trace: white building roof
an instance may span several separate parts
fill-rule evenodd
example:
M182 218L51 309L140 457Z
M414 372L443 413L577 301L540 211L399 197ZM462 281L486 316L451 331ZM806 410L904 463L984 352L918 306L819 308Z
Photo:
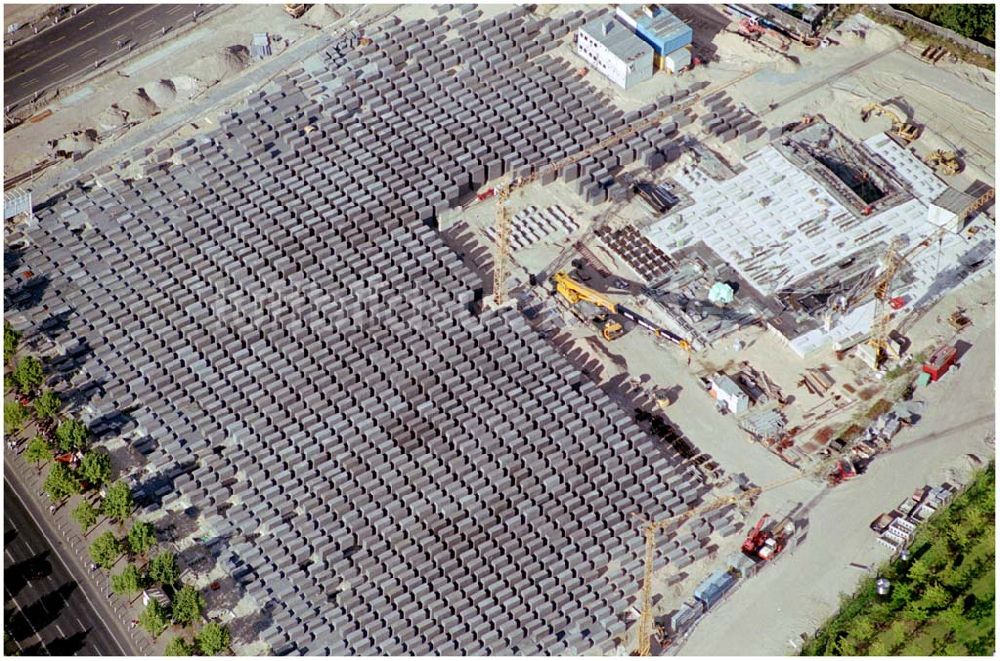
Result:
M631 29L616 20L612 13L607 12L601 16L582 26L580 30L604 46L619 59L625 62L629 62L639 60L645 57L652 58L653 48L633 33Z
M763 295L771 295L788 285L841 262L845 257L867 248L877 250L899 236L906 251L939 229L928 215L929 204L948 188L927 166L886 137L887 142L873 138L864 144L893 167L900 179L912 186L916 197L867 217L849 211L826 189L824 184L786 158L779 150L769 145L743 159L744 170L724 181L715 180L696 167L676 174L676 181L687 190L694 203L669 214L644 231L646 237L668 254L702 241L724 259ZM943 287L944 272L954 269L959 256L968 253L976 244L993 245L994 229L980 220L981 231L973 237L946 232L940 245L940 260L937 246L920 251L910 264L917 281L908 286L899 283L893 293L917 300ZM829 333L821 329L801 336L792 346L803 355L832 339L842 339L869 328L873 311L860 308L837 323Z

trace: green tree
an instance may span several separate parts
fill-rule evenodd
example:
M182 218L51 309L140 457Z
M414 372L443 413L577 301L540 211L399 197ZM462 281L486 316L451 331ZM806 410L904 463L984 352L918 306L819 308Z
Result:
M107 489L106 496L103 502L102 507L104 514L110 519L114 521L124 522L131 514L133 507L133 499L130 487L124 482L119 480L113 484Z
M82 492L82 486L71 469L63 463L54 463L43 485L43 489L53 501L59 501L72 495L78 494Z
M72 511L72 516L76 522L80 525L81 531L85 534L97 523L98 517L98 510L88 501L84 500Z
M8 322L4 321L4 364L10 362L16 350L21 338L21 333L13 329Z
M114 575L111 578L112 589L116 594L130 596L138 592L143 586L143 577L141 573L134 564L129 563L120 574Z
M875 640L870 645L867 652L869 656L887 656L890 654L890 650L884 642L880 640Z
M168 551L162 551L151 559L148 566L148 572L151 579L168 586L175 585L179 577L179 573L176 565L176 561L173 553Z
M215 622L208 622L197 635L196 640L199 649L205 656L216 656L228 649L231 641L231 637L228 628Z
M15 401L8 401L4 403L4 432L8 435L16 434L20 432L28 418L30 412L27 407Z
M105 569L110 569L125 550L121 541L110 531L104 533L95 539L90 548L90 555L94 562Z
M40 361L33 356L25 356L16 366L12 374L12 378L19 391L28 395L43 383L44 377L42 365Z
M923 585L929 578L931 574L931 569L928 563L922 558L914 560L907 573L908 578L916 585Z
M186 625L191 623L201 618L203 612L206 605L205 599L198 589L190 585L186 585L176 592L172 603L173 609L173 619L176 624Z
M139 623L145 629L155 638L163 632L167 625L167 618L168 614L165 608L156 600L151 600L139 617Z
M33 403L34 413L40 419L46 419L54 417L58 414L61 406L61 400L58 394L50 390L45 390Z
M951 600L950 595L947 590L940 585L935 583L927 587L923 594L922 601L930 610L938 610L943 608L949 604Z
M95 487L100 487L110 480L112 471L111 460L110 456L104 451L88 451L83 457L81 462L79 471L81 478L85 480Z
M164 654L167 656L193 656L195 651L194 646L181 637L174 637L166 646Z
M154 526L148 522L140 521L136 521L133 525L128 534L128 541L130 550L134 553L140 555L144 555L157 541Z
M51 461L53 457L53 453L50 445L46 439L40 436L34 436L28 443L25 453L26 458L30 463L39 464Z
M84 448L89 435L89 430L84 424L77 420L73 419L69 419L62 422L57 428L55 433L59 448L63 451L66 452Z

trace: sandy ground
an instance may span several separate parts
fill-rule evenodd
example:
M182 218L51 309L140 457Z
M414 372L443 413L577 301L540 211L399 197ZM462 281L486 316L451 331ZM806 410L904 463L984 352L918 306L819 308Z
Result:
M986 441L995 437L995 408L993 384L995 373L995 324L992 307L974 305L970 310L975 325L961 337L972 345L956 370L914 396L928 405L922 422L901 432L893 442L894 450L876 460L865 475L824 493L809 514L808 538L790 555L781 559L779 565L748 582L726 602L710 613L695 630L680 651L686 655L732 655L746 653L780 655L791 653L801 644L800 634L812 632L837 610L841 593L850 593L863 575L848 563L870 566L888 559L890 550L877 542L867 524L925 484L956 483L967 480L970 464L964 454L971 453L985 459L994 456L993 444ZM977 285L978 292L959 292L968 300L994 297L993 282ZM937 325L937 314L947 313L957 301L952 298L943 302L923 321L929 326Z
M11 24L16 23L26 25L37 19L42 17L54 5L48 4L4 4L3 8L4 22L4 34L6 35L8 29Z
M254 63L224 55L223 49L238 47L248 48L253 32L270 32L273 41L272 50L276 53L314 32L306 23L329 24L336 16L325 7L314 7L300 20L291 19L279 5L245 5L229 9L205 21L201 26L146 53L120 63L115 69L76 87L64 90L46 107L54 113L38 123L25 123L4 134L4 177L23 172L49 155L49 143L75 131L95 129L102 134L111 129L101 125L113 103L128 112L127 122L148 121L153 113L163 112L198 96L215 83L239 75ZM164 107L144 104L135 93L141 87L154 98L163 85L160 81L168 81L176 90L176 97L160 95ZM202 118L192 118L200 131L211 127L210 122ZM77 167L87 167L84 159Z
M777 126L796 120L804 114L822 114L851 137L861 140L888 129L887 120L860 122L860 108L867 103L897 99L896 109L909 106L912 112L910 120L924 127L923 135L912 147L921 156L937 148L959 150L965 154L966 170L948 182L961 190L977 178L992 183L995 179L995 73L946 58L935 65L920 59L921 45L906 44L902 34L857 15L847 21L834 36L842 45L808 52L794 45L789 52L800 58L801 66L793 70L774 64L766 65L762 71L732 87L731 95L758 113L767 113L767 106L774 101L782 104L778 109L766 115L767 124ZM717 38L725 40L725 52L732 58L762 58L739 39L723 34ZM800 97L784 102L798 93L824 81L828 82ZM732 143L725 149L736 154L740 148ZM864 62L868 63L844 75L845 70ZM865 33L865 39L859 38L854 30Z

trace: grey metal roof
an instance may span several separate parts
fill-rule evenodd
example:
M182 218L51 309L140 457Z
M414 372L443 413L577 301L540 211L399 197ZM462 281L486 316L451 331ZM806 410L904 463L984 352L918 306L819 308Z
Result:
M931 202L936 206L943 208L958 214L965 210L975 199L971 195L953 188L948 187Z
M640 59L644 57L652 57L653 50L651 46L635 35L630 28L617 21L612 13L608 12L581 27L581 30L603 45L617 57L626 62Z

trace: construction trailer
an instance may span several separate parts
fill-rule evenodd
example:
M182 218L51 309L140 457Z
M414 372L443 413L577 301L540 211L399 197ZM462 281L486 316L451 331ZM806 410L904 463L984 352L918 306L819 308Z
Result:
M932 382L940 379L954 363L957 357L957 348L952 345L945 345L936 350L922 367L922 371L929 374Z

